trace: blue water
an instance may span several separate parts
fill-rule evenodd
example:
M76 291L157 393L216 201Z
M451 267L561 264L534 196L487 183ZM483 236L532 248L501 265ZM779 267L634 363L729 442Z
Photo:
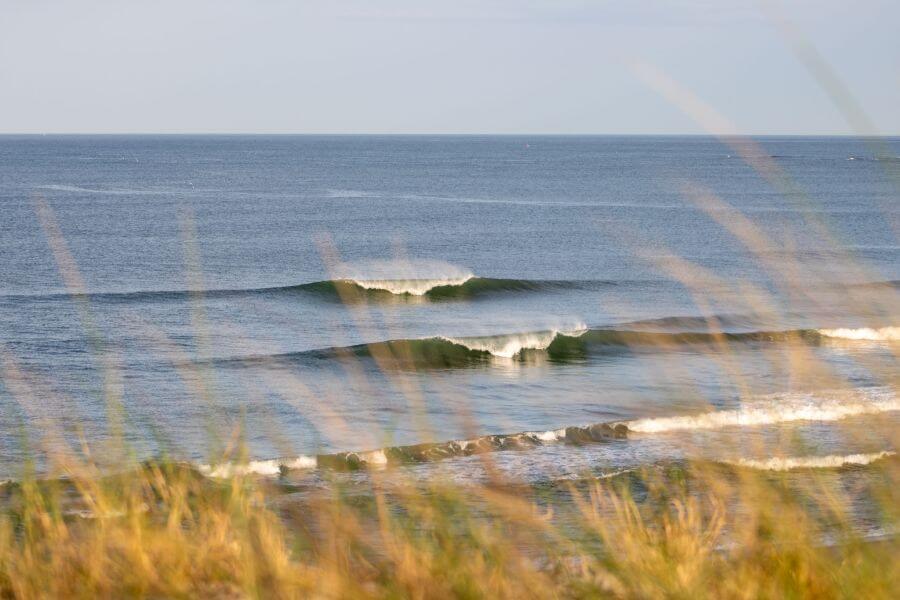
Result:
M828 371L830 377L798 378L784 355L785 342L736 338L723 362L722 349L680 341L633 343L610 338L606 330L709 331L703 316L719 315L713 327L736 333L897 326L900 269L900 139L760 138L735 147L707 137L325 136L0 136L0 334L4 363L0 387L0 478L18 476L24 459L63 444L104 447L116 425L109 408L121 405L127 446L139 457L167 454L207 462L240 430L254 459L383 447L734 408L749 399L807 394L825 403L836 386L893 394L897 343L814 337L802 351ZM475 278L419 296L321 283L350 275L357 280ZM883 450L887 441L850 439L834 427L815 437L824 453ZM463 339L472 349L438 340L366 348L367 343L438 338ZM539 340L558 331L571 334L548 348ZM506 358L523 338L534 347ZM529 458L529 472L550 468ZM726 205L710 206L703 198L712 195ZM477 351L487 343L500 356Z

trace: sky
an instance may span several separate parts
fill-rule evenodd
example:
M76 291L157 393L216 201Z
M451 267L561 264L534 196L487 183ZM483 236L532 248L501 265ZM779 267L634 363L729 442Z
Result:
M722 127L745 134L900 134L900 2L893 0L297 0L0 0L0 133L432 133L695 134ZM708 120L673 100L672 88L717 116Z

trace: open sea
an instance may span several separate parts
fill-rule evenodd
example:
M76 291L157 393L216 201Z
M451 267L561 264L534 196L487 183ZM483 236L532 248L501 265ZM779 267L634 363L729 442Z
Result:
M900 140L808 137L722 140L705 137L448 136L1 136L0 141L0 479L21 477L26 464L45 473L56 451L88 447L100 462L119 432L129 453L139 459L166 455L192 462L212 477L241 467L266 475L313 477L332 468L391 465L418 478L438 475L465 482L490 477L482 457L507 476L530 482L612 474L661 461L696 458L770 469L862 465L894 454L900 405L897 397L900 315ZM246 466L233 451L244 444Z

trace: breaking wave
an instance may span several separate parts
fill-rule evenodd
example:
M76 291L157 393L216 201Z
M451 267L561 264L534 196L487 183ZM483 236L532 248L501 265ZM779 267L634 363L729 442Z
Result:
M246 463L223 463L215 466L203 464L197 466L198 471L205 476L216 478L229 478L235 476L256 475L271 476L278 475L287 470L298 470L308 468L315 468L317 464L315 457L302 456L288 460L281 459L250 461Z
M819 329L818 332L825 337L852 340L875 341L900 341L900 327L892 327L872 328L848 328L826 329Z
M473 273L467 269L446 262L426 260L371 260L352 263L342 263L333 270L337 280L351 283L365 290L381 290L397 295L422 296L434 288L461 286L474 277Z
M534 331L506 333L487 336L437 336L425 338L388 340L343 347L322 348L296 352L215 359L216 364L232 366L249 366L270 363L277 367L285 363L305 362L353 357L377 359L380 368L410 369L459 368L489 364L493 358L514 359L525 361L542 356L553 362L566 363L583 361L594 355L625 354L631 352L663 351L692 347L700 351L713 351L722 343L800 343L810 345L826 343L826 337L816 330L748 331L734 333L650 331L627 329L589 329L582 323Z
M576 445L607 442L627 438L627 428L621 424L597 424L582 427L576 426L541 432L524 432L512 434L487 435L467 440L397 446L362 452L342 452L293 458L256 461L245 463L225 463L218 465L199 465L198 470L209 477L220 478L250 474L270 476L282 474L294 470L321 468L348 470L427 462L499 451L522 450L553 443L565 443Z
M446 337L439 338L452 344L462 346L474 352L485 352L497 357L510 358L518 355L524 350L547 350L556 339L560 336L575 338L582 336L587 332L586 326L582 325L571 329L564 330L554 329L543 331L491 336L467 337L456 338Z
M340 452L290 458L199 466L198 470L205 475L218 478L249 474L273 476L296 470L323 468L339 470L350 470L427 462L499 451L525 450L552 444L582 445L625 441L631 433L650 434L689 429L709 429L736 426L754 426L796 421L833 421L859 415L874 414L900 410L900 404L891 388L882 387L845 391L829 391L816 394L768 396L757 399L756 405L733 410L715 411L692 416L679 416L565 427L558 429L482 436L471 439L395 446L360 452ZM862 465L895 454L889 450L877 454L784 459L720 461L732 465L779 470L794 468L832 467L853 464Z
M818 394L786 394L768 397L763 400L747 404L737 409L714 411L695 415L649 418L634 420L625 423L629 431L643 433L657 433L684 430L714 429L733 426L756 426L798 421L834 421L855 416L881 413L900 410L900 403L891 388L866 388L862 390L829 392L829 398L821 401Z
M469 274L455 278L427 279L392 279L368 280L346 279L340 281L346 281L366 290L382 290L397 295L403 295L422 296L437 287L449 287L462 286L474 276Z
M543 280L484 278L470 275L466 277L435 279L389 279L385 280L365 279L334 279L294 285L252 288L234 288L195 290L150 290L93 292L80 296L92 301L107 303L128 303L182 301L192 298L229 299L305 295L335 302L393 302L406 298L437 301L448 300L473 300L498 294L598 288L619 285L615 282L603 280ZM7 294L1 298L34 301L68 300L72 295L67 293L51 293L47 294Z
M470 299L499 294L561 290L593 289L617 285L616 282L601 280L540 280L497 278L486 278L469 275L456 278L426 279L338 279L297 286L298 291L309 291L345 302L352 302L358 300L375 301L382 300L393 301L406 296L436 301L447 300Z
M838 468L846 466L864 466L879 460L896 455L895 451L883 451L875 453L868 453L844 455L811 456L803 457L774 457L766 460L740 459L729 461L721 461L728 464L740 467L771 471L787 471L797 469L811 469Z
M405 369L461 368L487 364L494 359L524 359L534 353L544 353L555 359L564 360L571 358L583 351L578 338L586 334L587 330L583 325L577 324L573 326L539 331L470 337L446 337L440 336L427 338L390 340L346 347L335 347L280 354L214 359L215 364L240 367L259 365L281 366L286 363L341 359L349 357L370 358L377 360L379 368Z

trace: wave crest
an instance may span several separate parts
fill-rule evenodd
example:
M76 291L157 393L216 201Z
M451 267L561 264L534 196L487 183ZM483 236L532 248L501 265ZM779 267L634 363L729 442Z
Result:
M460 286L472 279L473 275L469 274L455 278L425 279L393 279L375 280L341 279L341 281L354 284L366 290L380 290L389 292L396 295L405 295L422 296L437 287Z
M850 340L871 341L900 341L900 327L892 326L879 328L847 328L825 329L819 329L818 332L825 337Z
M415 261L396 260L392 261L372 261L344 263L335 268L335 276L340 281L352 283L366 290L382 290L397 295L407 295L422 296L437 287L452 286L460 286L475 277L471 271L446 262L421 260Z
M251 461L244 463L223 463L216 465L201 464L197 466L198 471L205 476L213 478L230 478L236 476L254 475L273 476L281 474L285 471L316 468L317 464L316 456L300 456L292 459L278 459Z
M738 409L715 411L695 415L638 419L624 423L630 431L642 433L657 433L673 431L713 429L734 426L755 426L797 421L835 421L854 416L880 413L900 410L900 402L892 391L887 388L870 388L863 392L831 393L838 396L825 401L817 401L810 395L770 398L765 404L744 406Z
M200 465L196 468L203 475L215 478L226 478L237 475L277 476L293 470L321 469L350 470L429 462L499 451L526 450L546 445L563 444L577 446L625 441L631 432L648 434L687 429L708 429L732 426L751 426L801 420L812 421L832 421L854 416L900 410L900 405L890 388L869 388L850 392L829 392L829 400L813 404L810 398L776 396L760 399L766 406L744 409L719 411L692 416L682 416L635 420L622 423L601 423L541 431L530 431L508 434L490 434L470 439L386 447L367 451L350 451L282 459L260 460L243 463L224 463L217 465ZM802 458L775 458L763 461L744 459L718 461L726 464L771 470L786 470L794 468L819 468L861 465L896 454L891 450L875 454Z
M580 324L571 329L552 329L544 331L519 333L488 336L464 337L442 337L438 338L457 345L463 346L472 351L485 352L497 357L512 358L526 350L547 350L559 335L572 338L580 337L588 331L586 325Z
M759 470L776 471L787 471L797 469L830 468L838 468L846 466L863 466L897 454L893 451L882 451L875 453L867 453L844 455L835 455L800 457L774 457L766 460L740 459L724 462L731 465Z

